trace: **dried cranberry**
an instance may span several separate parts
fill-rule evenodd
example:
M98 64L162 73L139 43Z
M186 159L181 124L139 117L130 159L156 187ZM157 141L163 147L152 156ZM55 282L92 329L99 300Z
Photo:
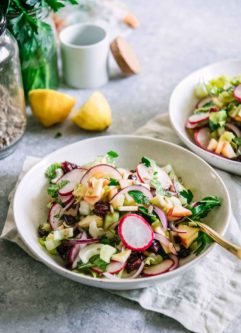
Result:
M93 213L101 217L104 217L110 210L110 204L108 202L100 201L96 203L95 203L93 211Z
M139 252L132 252L128 260L125 268L127 272L128 273L129 273L134 270L137 270L140 266L143 260L144 260L144 256Z
M76 223L77 222L75 217L71 215L64 214L62 217L62 218L67 225L72 225Z
M180 244L181 243L181 239L179 235L175 235L174 238L174 240L176 244Z
M150 251L156 254L161 250L161 246L159 242L157 240L153 240L153 241L152 245L148 248L148 251Z
M79 167L75 164L67 161L64 162L63 163L62 161L61 166L64 172L65 173L69 172L74 169L78 168Z
M42 228L41 224L38 229L38 233L39 237L44 237L48 236L49 232L50 231L48 231L43 228Z
M69 250L69 246L65 246L62 244L61 244L56 248L57 250L57 251L62 259L65 260L66 258L67 253Z
M137 176L134 174L130 174L128 177L128 179L136 181L134 180L137 180Z

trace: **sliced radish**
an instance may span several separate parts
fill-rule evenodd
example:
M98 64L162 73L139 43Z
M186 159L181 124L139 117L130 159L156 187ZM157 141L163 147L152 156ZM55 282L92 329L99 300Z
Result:
M116 261L111 261L110 264L108 264L106 271L109 273L113 274L117 274L118 273L124 268L126 263L124 263Z
M159 207L155 206L154 207L154 212L156 213L160 220L164 229L166 230L168 226L168 223L167 218L165 214Z
M143 275L146 276L154 276L162 274L170 270L171 268L174 264L173 260L169 259L167 259L165 260L159 264L148 267L145 267L143 271Z
M188 119L188 122L193 125L200 123L204 121L207 121L209 118L209 114L205 112L206 113L199 113L191 115Z
M58 168L56 171L56 177L55 178L51 180L51 184L52 183L56 184L60 178L64 175L64 170L63 172L62 168Z
M208 143L209 145L210 136L210 132L209 128L205 127L200 129L199 129L195 131L194 135L194 139L197 145L201 147L202 148L207 149Z
M139 191L143 193L148 199L152 199L153 197L152 193L144 186L140 185L131 185L133 186L129 186L121 190L116 194L113 196L110 202L111 203L117 199L118 199L118 196L123 195L131 191Z
M61 177L57 183L57 184L62 181L65 180L69 182L64 186L64 187L59 190L59 194L62 196L70 196L73 191L76 185L80 183L80 181L85 173L86 173L86 170L81 168L77 168L79 169L74 169L71 171L67 173L62 177Z
M188 129L193 129L199 127L199 126L198 122L197 124L192 124L188 121L187 120L185 127Z
M118 233L124 245L128 248L132 250L139 251L143 251L149 247L150 247L154 238L154 233L151 227L143 217L139 215L135 214L127 214L122 217L118 226Z
M241 84L240 84L235 88L234 93L234 98L240 102L241 102Z
M58 194L60 195L58 195L60 200L63 204L67 204L71 201L73 200L73 195L72 194L68 195L63 195L65 196Z
M237 137L241 137L241 132L239 128L235 125L231 123L227 123L226 122L225 127L233 132Z
M154 172L152 168L150 167L146 167L143 163L139 163L136 169L138 177L142 183L150 184L152 177L153 179L153 174ZM164 189L168 189L171 185L172 184L170 179L166 172L161 168L159 167L157 167L157 178L161 184Z
M149 183L151 180L153 175L153 171L150 167L146 167L143 163L141 163L137 165L136 169L137 175L141 182L144 183Z
M170 256L171 260L173 260L173 266L168 270L171 271L175 269L179 266L179 260L177 256L172 254L168 255Z
M96 176L97 178L108 177L118 180L122 179L122 177L119 171L115 168L107 164L100 164L95 166L94 166L87 171L84 175L81 180L81 184L86 185L87 185L88 181L91 177Z
M53 204L49 211L48 220L53 230L55 230L63 223L60 220L60 218L62 214L62 206L60 204L56 203L54 204Z
M77 261L76 260L78 257L79 252L81 248L81 245L79 244L74 244L67 253L66 260L66 267L74 269L77 265Z
M210 97L206 97L198 101L197 106L197 108L201 108L206 104L212 102L212 98Z

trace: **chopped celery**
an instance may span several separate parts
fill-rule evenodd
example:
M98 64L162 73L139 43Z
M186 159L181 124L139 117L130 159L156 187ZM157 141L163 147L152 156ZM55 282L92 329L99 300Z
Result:
M115 254L117 250L113 247L109 245L103 245L100 251L100 259L104 260L107 263L109 263L111 258L113 254Z

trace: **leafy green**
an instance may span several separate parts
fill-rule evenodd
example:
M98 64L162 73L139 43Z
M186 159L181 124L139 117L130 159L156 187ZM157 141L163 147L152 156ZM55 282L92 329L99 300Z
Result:
M108 237L104 236L101 238L99 242L103 244L112 245L110 246L115 246L120 243L120 239L119 239L118 235L115 235L113 238L109 239Z
M136 203L141 204L148 204L149 202L149 200L141 191L137 190L131 190L133 191L129 191L128 194L133 198Z
M68 182L69 184L69 181L67 180L63 180L61 181L56 184L51 184L48 189L48 193L52 198L56 198L58 195L58 191L64 187Z
M191 203L191 202L193 198L193 192L192 194L191 190L188 189L187 191L184 190L180 192L180 195L186 199L187 201L187 203Z
M109 180L109 184L107 185L112 186L119 186L120 185L119 181L115 180L117 179L110 178Z
M239 147L241 144L241 137L237 137L232 140L235 142L235 145L236 143Z
M147 208L143 207L144 206L139 206L139 209L138 207L139 212L147 218L149 222L153 222L157 220L157 217L153 214L149 213Z
M147 157L143 156L145 157L142 157L141 161L146 167L150 167L152 164L152 160Z
M118 156L119 156L117 152L113 151L110 151L106 153L106 158L108 163L113 163Z
M225 110L221 110L217 112L210 113L209 118L209 124L211 131L213 131L220 127L223 127L225 125L227 118L227 112Z
M213 242L213 240L205 233L201 231L198 234L198 236L194 243L195 247L194 251L192 252L196 255L199 255L207 246Z
M108 264L108 262L107 264L104 260L100 259L100 256L98 255L94 255L96 256L91 257L89 261L93 266L96 266L102 270L105 271Z
M58 88L58 83L57 52L55 38L53 31L50 25L43 20L44 12L48 9L56 11L63 7L68 3L77 4L78 0L11 0L7 13L8 17L8 27L18 42L20 55L22 74L24 84L24 88L26 95L31 89L42 88Z
M192 215L191 217L193 221L197 220L197 221L207 216L208 214L213 208L221 205L221 199L215 196L209 196L211 197L206 197L201 200L202 201L197 202L197 203L194 207L190 207L190 210L192 211Z
M45 173L45 175L48 179L50 181L56 177L57 175L56 170L61 168L61 164L59 163L54 163L48 167Z

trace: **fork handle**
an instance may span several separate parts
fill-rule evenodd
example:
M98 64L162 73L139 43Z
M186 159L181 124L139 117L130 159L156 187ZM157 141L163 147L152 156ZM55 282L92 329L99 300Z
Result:
M204 223L198 222L195 221L195 222L200 228L200 229L213 239L214 241L225 249L230 252L234 255L240 259L241 259L241 247L238 246L226 240L210 227Z

